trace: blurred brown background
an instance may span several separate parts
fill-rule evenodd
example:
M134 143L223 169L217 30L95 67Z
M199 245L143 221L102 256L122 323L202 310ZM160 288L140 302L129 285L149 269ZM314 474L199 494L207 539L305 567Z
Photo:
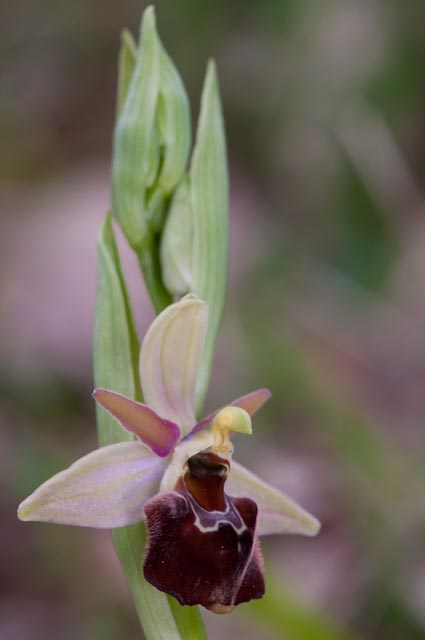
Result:
M206 61L212 55L218 63L227 130L232 190L231 274L228 301L208 403L211 408L259 386L269 386L274 398L254 422L255 443L243 438L236 444L239 459L297 499L323 521L323 531L317 539L278 537L263 540L269 591L264 601L242 606L230 617L205 616L210 638L314 640L417 640L425 638L425 507L424 495L425 341L425 231L423 190L425 169L425 9L423 0L181 0L156 2L159 31L187 86L195 120ZM128 0L118 2L23 0L0 5L2 92L0 108L1 235L0 404L2 495L0 506L0 640L98 640L113 640L143 637L107 532L17 522L16 504L46 478L96 446L91 375L91 339L94 303L96 234L109 201L109 162L115 103L116 63L120 29L126 25L136 34L144 3ZM121 242L141 334L153 316L132 257Z

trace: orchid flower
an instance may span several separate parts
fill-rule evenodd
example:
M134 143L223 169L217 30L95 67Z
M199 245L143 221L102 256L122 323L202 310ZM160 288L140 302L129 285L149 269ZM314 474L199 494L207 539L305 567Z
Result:
M135 440L106 446L90 453L48 480L19 506L19 519L104 528L120 527L146 520L148 539L144 562L144 577L157 588L172 595L183 605L199 604L220 614L229 611L237 604L262 596L264 592L263 568L258 536L263 534L282 533L317 534L320 525L316 519L288 497L270 486L232 459L233 445L230 439L234 432L251 433L251 416L271 397L268 390L260 389L243 396L197 423L194 410L194 396L198 369L207 325L207 303L194 296L188 296L168 307L153 321L142 344L140 356L140 375L145 405L107 389L96 389L93 394L97 402L121 423L122 427L134 434Z

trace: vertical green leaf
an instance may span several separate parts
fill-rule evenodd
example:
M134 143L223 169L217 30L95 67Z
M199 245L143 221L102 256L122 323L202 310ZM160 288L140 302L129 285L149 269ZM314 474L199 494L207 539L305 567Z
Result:
M193 236L192 291L209 304L209 321L196 392L197 409L201 410L208 384L214 353L216 340L221 320L226 294L228 255L228 178L226 146L222 111L215 65L211 60L208 65L201 101L201 108L190 173L191 181L191 206L193 210Z
M215 344L221 320L226 294L228 254L228 183L226 148L223 119L215 64L211 61L208 66L201 101L201 107L195 147L193 152L190 175L183 178L171 202L161 241L161 262L163 278L168 290L176 295L194 293L207 302L209 307L208 329L196 388L196 404L198 415L201 411L210 375L215 348Z
M98 274L93 357L95 387L109 388L133 398L140 396L140 383L138 376L139 345L129 300L123 277L110 214L107 214L98 239ZM121 428L115 420L97 405L99 441L101 446L128 439L132 439L132 435Z
M134 398L140 398L140 385L138 377L138 359L139 347L129 300L121 268L110 215L108 214L101 230L98 245L98 279L94 343L94 369L95 385L112 389ZM191 608L181 607L145 581L142 572L143 555L146 539L146 526L141 524L115 529L112 533L115 547L128 581L142 626L147 640L181 640L187 638L204 640L205 635L200 614L196 607ZM100 446L133 438L107 412L99 408L97 415L98 432Z

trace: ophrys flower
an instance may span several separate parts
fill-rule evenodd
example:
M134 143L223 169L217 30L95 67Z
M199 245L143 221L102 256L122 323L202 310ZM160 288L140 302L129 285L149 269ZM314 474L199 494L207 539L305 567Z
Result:
M207 304L198 298L189 295L166 309L154 320L143 341L140 356L140 375L145 405L112 391L97 388L93 394L96 400L137 438L133 441L110 445L90 453L48 480L19 506L19 519L105 528L119 527L146 520L149 535L144 564L145 578L159 589L176 597L181 604L200 604L216 612L226 612L238 604L264 595L264 579L258 535L273 533L297 533L314 536L319 530L319 522L291 499L268 485L232 459L233 447L230 438L233 432L251 433L251 417L271 395L267 389L261 389L243 396L197 423L194 410L194 396L198 369L207 323Z

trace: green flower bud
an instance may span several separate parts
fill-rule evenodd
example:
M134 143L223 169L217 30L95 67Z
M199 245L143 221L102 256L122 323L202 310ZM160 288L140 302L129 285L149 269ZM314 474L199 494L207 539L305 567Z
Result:
M183 174L187 161L190 143L190 115L188 99L179 75L160 42L156 29L154 9L150 6L143 14L139 46L135 48L134 42L128 33L124 32L119 64L118 117L114 134L114 150L112 166L112 209L131 246L138 252L149 239L162 217L158 213L162 208L161 204L172 192Z

